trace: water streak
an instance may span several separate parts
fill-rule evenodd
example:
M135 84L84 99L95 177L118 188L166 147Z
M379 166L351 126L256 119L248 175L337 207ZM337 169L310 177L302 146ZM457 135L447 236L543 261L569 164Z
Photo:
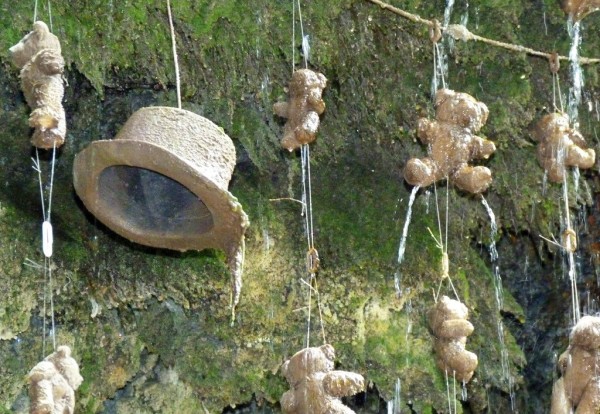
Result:
M406 219L404 225L400 243L398 251L398 256L397 261L398 265L402 264L405 253L407 236L412 214L412 207L414 203L417 193L420 187L418 186L414 186L409 199ZM402 296L401 278L401 274L398 269L394 275L394 283L396 294L398 297Z
M580 21L574 22L570 16L568 23L568 32L571 39L571 46L569 54L569 58L571 66L572 84L571 88L569 90L568 114L572 124L577 128L578 122L578 107L581 102L582 89L584 84L583 73L580 63L579 54L579 47L581 43L581 38Z
M401 414L401 382L400 378L397 378L395 386L395 390L393 399L387 402L387 414Z
M514 380L510 372L509 354L505 342L504 327L501 315L501 312L504 307L504 296L501 276L499 267L496 263L499 257L496 246L497 226L495 215L485 198L482 195L482 202L489 216L491 229L490 234L490 239L489 252L493 268L494 284L494 289L497 308L497 333L500 346L500 351L502 374L502 380L506 383L510 397L512 413L515 411L515 403Z

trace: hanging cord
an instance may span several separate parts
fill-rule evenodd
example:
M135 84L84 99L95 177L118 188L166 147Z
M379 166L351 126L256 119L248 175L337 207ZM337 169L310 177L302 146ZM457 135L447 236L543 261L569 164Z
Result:
M569 209L567 175L565 171L563 178L563 194L565 213L566 228L563 233L563 238L562 245L568 256L569 268L568 273L571 285L571 293L573 317L573 322L575 326L580 320L579 300L577 285L577 278L574 254L577 247L576 234L572 228L571 223Z
M167 0L167 8L170 27L170 31L172 43L172 46L174 63L176 79L176 84L177 96L178 108L182 109L181 99L180 78L177 52L176 45L176 40L173 21L172 15L171 11L170 0Z
M44 356L46 353L46 309L47 299L49 296L51 319L51 332L53 347L54 351L56 348L56 335L54 311L53 288L53 279L52 274L53 264L52 260L53 250L53 230L51 220L52 199L54 176L56 161L56 146L54 145L52 154L50 179L47 208L45 203L44 190L41 167L38 148L35 148L36 158L32 159L33 165L33 169L37 172L43 218L42 229L42 249L44 256L44 267L43 265L44 281L43 310L43 345L42 350Z
M520 53L524 53L539 57L550 58L551 53L538 51L521 45L502 42L476 35L468 30L464 25L454 24L442 29L449 33L455 40L470 41L468 40L480 41L487 44ZM434 25L433 21L424 19L417 15L395 7L380 0L366 0L381 7L382 8L416 23L422 24L431 27ZM592 58L580 57L580 64L596 64L600 63L600 58ZM566 56L559 56L559 60L571 60Z
M440 250L442 254L441 265L442 269L442 273L437 291L433 292L435 304L437 303L440 293L442 285L444 280L448 280L456 299L460 302L459 296L454 286L451 278L449 274L449 260L447 248L448 244L449 199L449 184L447 178L447 195L446 200L445 223L445 238L442 234L442 230L437 191L437 187L434 182L434 191L439 234L439 239L434 235L430 228L427 228L436 245Z
M326 340L322 313L322 309L316 276L318 271L320 262L318 252L315 247L314 238L314 227L312 203L312 186L310 164L310 148L308 144L304 144L301 148L302 192L302 213L304 217L307 244L306 263L306 269L308 276L308 281L300 279L308 288L308 303L306 347L310 346L311 315L312 313L312 298L313 292L315 293L319 315L323 342L325 344ZM304 33L300 0L296 1L292 0L293 9L292 30L292 75L295 69L295 24L296 8L297 6L301 33L304 64L305 68L308 68L308 57L310 49L308 38Z
M550 69L552 74L553 86L553 107L556 112L558 109L556 103L556 97L558 93L560 108L560 112L564 112L564 108L563 103L558 73L560 68L560 61L556 52L553 52L549 60Z

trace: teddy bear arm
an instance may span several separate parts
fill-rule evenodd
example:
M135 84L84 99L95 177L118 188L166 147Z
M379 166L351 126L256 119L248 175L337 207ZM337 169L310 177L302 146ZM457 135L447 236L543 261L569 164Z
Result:
M278 102L273 105L273 110L275 114L283 118L288 118L289 110L289 103L287 102Z
M559 378L555 383L552 390L551 409L550 414L568 414L572 413L571 408L571 403L568 397L565 389L564 382L563 378Z
M335 397L351 396L364 390L364 379L362 375L356 373L343 371L330 371L325 376L323 380L323 385L326 393Z
M441 323L435 333L437 337L446 338L452 338L469 336L473 332L474 328L472 324L468 320L462 319L450 319L452 320L447 320Z
M472 151L472 155L474 159L482 159L480 158L486 159L495 152L496 148L494 143L491 141L475 135L472 138L472 142L471 147Z
M307 98L307 102L312 110L313 110L319 114L319 115L323 113L325 109L325 103L321 97L321 95L320 91L311 91Z
M576 410L575 409L575 414L583 414L596 413L600 412L600 378L593 378L588 384L580 400Z
M593 167L595 160L595 151L592 149L585 149L575 145L573 145L567 149L567 155L565 161L566 164L570 166L575 166L579 168L586 169Z
M292 413L296 412L297 407L298 403L297 399L295 398L294 391L290 390L287 390L283 395L280 401L282 408L283 412L288 413Z
M435 120L433 122L426 118L421 118L418 120L417 131L417 136L423 144L429 144L436 135L431 132L435 125Z

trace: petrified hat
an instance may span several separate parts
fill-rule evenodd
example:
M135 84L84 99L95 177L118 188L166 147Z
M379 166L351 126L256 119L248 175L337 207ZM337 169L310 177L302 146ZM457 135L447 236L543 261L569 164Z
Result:
M108 227L127 239L145 245L182 251L215 248L224 250L231 259L240 249L248 219L237 199L227 189L236 161L235 146L223 130L208 119L188 111L169 107L145 107L131 115L114 140L94 141L74 158L74 187L87 209Z

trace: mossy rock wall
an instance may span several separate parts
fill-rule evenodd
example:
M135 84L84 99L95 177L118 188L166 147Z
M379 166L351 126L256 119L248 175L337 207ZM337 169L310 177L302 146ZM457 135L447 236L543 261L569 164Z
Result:
M51 1L52 27L62 42L68 84L64 102L68 120L68 140L58 155L52 205L55 245L52 288L57 343L70 345L86 379L77 393L77 413L219 413L247 403L247 411L278 412L277 401L288 386L278 370L282 362L305 345L307 333L306 244L300 203L302 174L299 154L280 149L283 121L272 114L272 103L285 99L292 68L304 65L299 32L292 49L292 2L173 0L173 8L184 108L213 120L234 140L238 160L230 188L249 215L243 292L233 327L230 323L229 278L223 251L169 252L136 245L114 234L86 211L72 189L72 158L92 141L113 138L132 112L144 106L177 105L166 1ZM311 44L308 66L329 78L324 97L327 106L316 142L310 148L315 240L322 263L317 277L326 341L336 346L338 368L362 373L370 384L368 393L346 402L361 412L387 412L386 401L395 401L397 412L438 413L448 409L446 378L436 368L426 314L440 281L441 255L429 231L438 227L434 189L418 191L402 264L396 261L411 188L403 182L402 170L408 158L426 153L414 134L418 117L432 115L432 47L426 27L404 19L365 0L302 1L303 28ZM552 82L548 61L478 43L455 42L449 49L447 83L452 89L469 93L488 105L491 117L481 133L496 143L497 151L485 164L493 170L494 182L485 195L497 219L499 231L491 241L490 221L481 199L441 184L436 188L442 210L449 195L448 247L451 277L476 329L466 347L479 355L479 367L463 402L460 383L455 386L459 413L510 412L512 387L515 410L524 413L548 412L555 355L568 344L568 290L561 253L538 237L560 234L562 187L544 182L529 132L531 124L552 108ZM51 348L48 305L44 308L44 274L34 263L41 263L41 208L27 121L29 110L21 93L17 69L11 64L7 50L32 28L33 2L0 2L0 185L0 362L0 412L28 412L26 374L44 355L44 326L46 322L46 354ZM504 0L473 4L457 0L450 21L462 22L479 35L566 55L570 46L566 20L556 0ZM580 173L578 193L570 175L570 200L582 247L578 254L583 308L595 312L596 285L595 200L599 185L597 168ZM585 84L579 127L591 146L597 148L599 84L597 65L584 67ZM581 56L600 57L600 13L585 18ZM393 5L424 17L443 19L444 1L396 0ZM323 343L320 320L312 295L311 346ZM567 64L559 71L563 93L571 85ZM491 264L487 246L497 241L500 259ZM40 1L37 18L49 21L48 3ZM49 171L49 154L41 154L44 173ZM496 268L505 285L497 290ZM503 296L503 308L498 309L497 293ZM441 292L453 295L445 281ZM498 330L503 329L504 347L500 344Z

